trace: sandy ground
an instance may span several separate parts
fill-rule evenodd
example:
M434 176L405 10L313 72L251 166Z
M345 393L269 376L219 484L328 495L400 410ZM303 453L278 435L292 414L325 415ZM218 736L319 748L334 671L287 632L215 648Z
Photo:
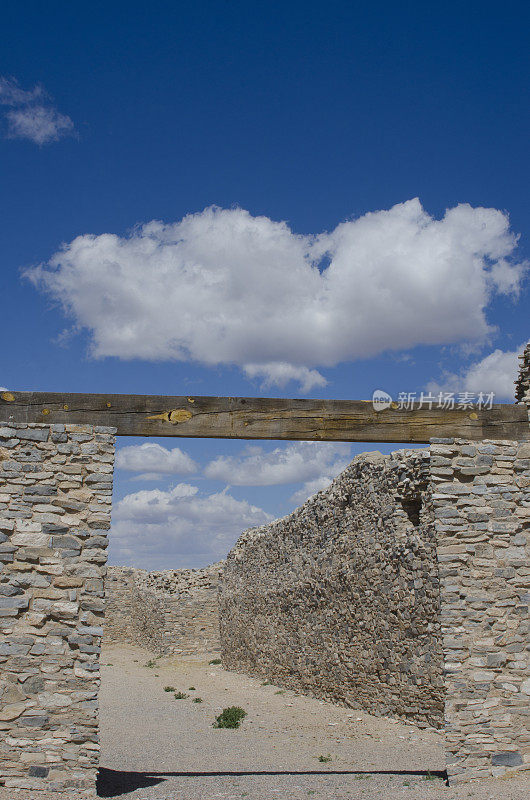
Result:
M402 798L420 800L530 800L530 775L448 787L440 776L444 769L442 734L315 700L209 664L210 658L156 659L150 653L135 647L108 646L102 655L101 724L102 766L98 790L100 796L125 800L233 800L244 798L251 800L391 800ZM213 729L212 723L224 707L233 705L242 706L248 713L239 730ZM45 800L66 797L54 793L0 791L0 800ZM175 700L174 693L163 691L168 685L189 695L185 699ZM200 696L202 703L191 702Z

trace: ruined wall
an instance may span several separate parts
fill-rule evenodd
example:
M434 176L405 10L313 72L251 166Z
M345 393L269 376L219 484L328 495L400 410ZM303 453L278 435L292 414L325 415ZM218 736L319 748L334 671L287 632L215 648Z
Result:
M449 774L453 780L503 774L513 769L530 769L530 663L529 659L530 541L530 445L511 441L468 442L461 440L433 440L431 466L442 597L441 615L446 671L446 736Z
M134 643L161 654L188 654L216 652L220 649L219 634L218 589L223 562L201 569L168 570L156 572L120 567L109 567L106 587L107 599L105 638L109 643L119 641Z
M226 667L269 679L308 694L361 707L373 713L395 715L440 727L443 716L442 651L439 618L439 588L431 505L429 495L429 459L427 451L398 451L390 457L376 453L360 455L325 491L320 492L288 517L244 533L227 559L221 584L220 607L222 657Z
M530 343L528 343L525 348L522 354L518 356L520 363L518 377L515 383L515 393L516 401L520 403L526 403L530 410Z
M74 425L34 425L13 424L0 429L0 786L32 788L94 787L99 755L97 711L100 642L102 633L107 536L110 520L114 447L113 429Z

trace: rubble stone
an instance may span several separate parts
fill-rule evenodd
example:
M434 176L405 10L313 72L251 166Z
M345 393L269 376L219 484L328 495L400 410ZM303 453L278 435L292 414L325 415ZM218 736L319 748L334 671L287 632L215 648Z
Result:
M106 619L105 636L108 641L123 641L139 645L162 655L175 654L186 655L197 653L218 651L220 647L218 597L220 575L224 561L202 569L167 570L151 572L139 569L120 567L109 567L106 582Z
M360 455L326 490L321 491L289 516L243 534L227 559L221 582L220 620L223 663L226 667L260 677L313 696L438 727L442 726L444 705L442 640L439 616L440 597L432 501L430 495L428 450L407 450L384 457L381 453Z

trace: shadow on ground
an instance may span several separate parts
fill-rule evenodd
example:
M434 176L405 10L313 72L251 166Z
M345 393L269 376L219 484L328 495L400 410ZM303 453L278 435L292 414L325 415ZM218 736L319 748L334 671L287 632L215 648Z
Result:
M158 785L159 783L163 782L164 777L154 777L151 773L141 772L118 771L104 768L100 768L98 772L97 783L97 793L99 797L115 797L129 793L141 788L146 788Z
M394 771L389 770L377 771L349 770L257 771L202 771L140 772L128 772L101 768L98 773L97 786L98 797L114 798L132 792L138 789L155 786L163 782L166 778L173 777L191 778L196 777L221 777L301 775L381 775L412 776L425 777L430 776L442 779L448 784L447 773L444 771L416 771L412 770Z

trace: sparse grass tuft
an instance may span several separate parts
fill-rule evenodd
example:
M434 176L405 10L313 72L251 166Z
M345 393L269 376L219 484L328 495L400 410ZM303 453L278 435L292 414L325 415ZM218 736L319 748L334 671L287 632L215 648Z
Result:
M429 770L427 773L424 777L424 780L431 781L438 780L442 780L444 779L440 776L432 774Z
M175 692L174 697L176 699L184 699L188 697L189 696L185 693L181 691L177 691L179 692Z
M239 728L241 722L247 714L241 707L231 706L232 707L225 708L220 715L216 717L215 723L213 723L213 727L218 728Z
M222 662L220 658L216 658L209 661L210 666L211 665L220 665Z
M203 701L201 697L196 697L191 701L194 703L202 703Z
M285 693L285 690L279 690L274 692L275 695L281 695Z
M318 761L323 763L327 763L332 761L332 758L330 754L326 755L328 756L321 755L318 757Z
M194 686L190 686L188 690L191 691L195 691L195 687Z
M170 686L166 686L165 688L164 686L164 692L173 692L175 691L175 687Z
M263 682L262 681L261 685L264 686L272 685L271 681L267 680Z
M145 667L149 668L153 668L156 666L155 661L154 661L151 659L145 663L144 666Z

